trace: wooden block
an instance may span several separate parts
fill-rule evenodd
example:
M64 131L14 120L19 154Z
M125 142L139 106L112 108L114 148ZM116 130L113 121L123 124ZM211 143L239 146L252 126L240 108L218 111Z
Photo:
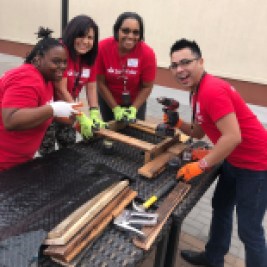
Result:
M64 245L83 227L91 220L113 199L126 187L127 187L129 182L127 181L121 181L104 194L100 200L92 206L83 214L77 219L79 220L72 222L74 223L70 225L69 224L67 230L65 227L65 222L63 225L64 232L61 236L54 238L49 238L44 241L44 244L49 245ZM62 224L58 224L60 225L56 227L56 231L54 229L51 231L63 233L61 228Z
M152 178L154 177L164 170L168 161L172 159L175 155L169 152L165 152L161 154L154 159L150 161L138 169L138 174L139 174L148 178Z
M151 159L155 158L155 157L164 152L168 149L167 148L171 147L171 146L176 144L179 143L179 134L178 136L170 137L169 137L165 139L161 142L156 145L155 146L152 150L149 151Z
M167 149L167 151L162 153L155 158L144 165L140 168L138 170L138 174L148 178L153 178L165 169L168 162L169 161L176 156L182 153L183 151L188 145L182 143L178 143L178 144L172 146Z
M142 240L136 237L132 240L136 246L145 250L149 250L158 235L166 222L170 216L172 212L176 207L183 199L190 189L191 187L190 185L182 182L179 182L177 186L173 189L165 199L163 202L155 212L159 214L158 223L158 224L152 227L143 227L142 230L145 234L147 239L143 240Z

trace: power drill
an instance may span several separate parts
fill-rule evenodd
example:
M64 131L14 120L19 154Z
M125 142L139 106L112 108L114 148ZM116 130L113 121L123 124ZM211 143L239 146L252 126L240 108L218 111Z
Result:
M158 98L157 99L158 103L162 104L164 106L162 109L165 114L166 114L167 118L167 122L165 123L158 124L155 131L157 135L162 136L174 136L175 132L175 130L174 128L176 124L179 119L179 115L177 111L176 111L179 107L179 102L172 98L160 97Z

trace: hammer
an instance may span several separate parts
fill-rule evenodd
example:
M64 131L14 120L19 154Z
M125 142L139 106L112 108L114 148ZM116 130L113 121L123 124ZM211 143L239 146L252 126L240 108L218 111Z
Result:
M155 193L146 200L141 206L136 204L133 200L133 203L132 201L133 209L137 211L142 212L149 208L152 205L160 198L168 192L176 185L178 181L176 180L171 180L165 184Z

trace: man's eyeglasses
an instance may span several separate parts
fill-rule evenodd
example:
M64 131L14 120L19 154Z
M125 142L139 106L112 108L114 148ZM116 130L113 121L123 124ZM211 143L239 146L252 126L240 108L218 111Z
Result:
M129 28L120 28L120 30L121 30L123 34L127 35L131 33L133 33L133 35L138 36L140 35L140 30L134 29L136 30L132 30Z
M170 66L168 67L173 70L174 70L178 68L179 66L183 68L188 66L189 65L194 61L199 59L198 56L197 58L189 59L184 59L178 62L172 62Z

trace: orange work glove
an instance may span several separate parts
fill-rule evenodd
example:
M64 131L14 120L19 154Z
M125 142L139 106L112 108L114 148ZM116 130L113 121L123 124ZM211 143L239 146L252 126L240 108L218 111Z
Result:
M174 127L179 129L181 126L183 122L179 117L178 121L177 121L175 126ZM168 122L168 117L166 113L163 113L163 121L166 125Z
M193 163L189 163L180 168L178 172L176 178L178 179L182 178L185 182L188 182L193 178L203 173L204 172L200 167L199 162L191 162Z
M192 153L192 160L197 161L195 160L200 160L206 156L210 151L211 150L204 147L199 147L201 148L193 148Z

